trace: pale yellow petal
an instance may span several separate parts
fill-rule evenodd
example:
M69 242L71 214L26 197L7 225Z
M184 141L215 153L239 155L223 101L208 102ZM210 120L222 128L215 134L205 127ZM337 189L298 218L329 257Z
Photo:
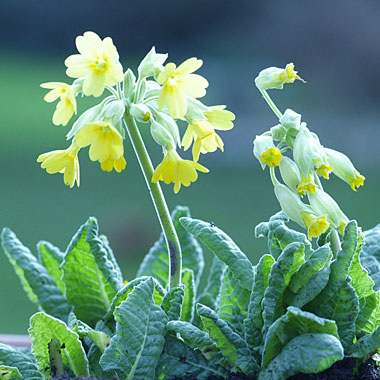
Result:
M212 111L208 112L209 111L204 112L204 114L208 120L213 126L215 129L220 130L228 130L232 129L234 125L233 125L232 121L235 120L235 115L231 112L227 110L219 109L213 109Z
M102 44L102 50L105 56L106 55L111 63L119 60L119 55L115 46L113 43L113 42L112 38L108 37L107 37L103 39Z
M185 151L189 148L193 140L194 136L193 131L191 125L188 125L188 127L182 139L181 145L183 146Z
M181 88L184 93L189 96L196 98L202 97L206 94L206 90L204 89L208 87L208 81L203 77L197 74L188 74L184 76L183 81L181 84Z
M165 81L166 82L170 75L172 75L176 68L176 65L173 63L171 62L166 64L163 71L159 74L158 79L157 78L158 83L162 85Z
M188 59L181 64L180 64L176 70L177 73L184 74L189 74L197 70L202 66L203 62L203 61L194 57Z
M110 86L114 86L117 83L123 81L124 76L123 72L123 68L119 62L118 63L112 64L109 67L107 72L106 73L106 84Z
M85 32L83 36L78 36L76 39L76 46L80 54L86 57L91 59L95 59L100 53L102 50L102 41L99 36L95 33L90 31L86 32Z
M67 68L66 73L69 77L74 78L78 78L86 76L91 72L91 60L78 54L77 54L69 56L65 61L65 64Z
M93 72L88 76L85 79L83 83L83 91L84 95L88 96L93 95L94 97L98 97L101 96L104 90L105 86L105 81L106 77L103 75L99 75Z
M181 118L182 117L186 114L187 108L187 102L185 97L183 93L180 89L175 89L175 91L169 92L168 90L167 97L167 101L166 105L168 109L171 116L175 119Z
M199 159L201 148L202 143L200 138L197 138L194 143L193 146L192 151L193 159L194 161L198 161Z

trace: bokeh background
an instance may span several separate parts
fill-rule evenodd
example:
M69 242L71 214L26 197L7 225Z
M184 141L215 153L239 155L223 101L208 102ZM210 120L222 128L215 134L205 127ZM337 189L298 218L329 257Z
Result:
M69 127L54 127L51 120L55 105L43 102L45 91L38 86L41 82L66 80L63 61L67 56L76 53L74 42L76 36L88 30L96 31L101 37L111 36L119 51L124 68L134 69L153 44L159 52L169 52L169 60L178 63L191 56L202 58L205 64L198 72L208 78L210 85L204 101L208 104L226 104L237 116L234 130L220 134L225 143L225 151L201 156L201 162L211 170L209 174L201 174L198 181L174 196L171 186L163 186L170 208L177 204L188 205L194 217L212 221L230 235L254 263L266 249L266 242L253 237L254 226L279 210L267 172L262 172L252 154L252 141L256 135L276 124L276 119L253 85L253 79L260 70L269 66L284 66L289 62L295 62L296 68L308 84L296 83L271 94L281 110L291 108L302 114L309 127L319 134L322 144L347 153L367 179L365 187L354 193L348 186L332 176L326 187L349 217L357 219L365 230L380 222L378 200L380 185L379 167L380 109L380 2L376 0L265 1L251 0L160 0L114 0L110 1L88 0L0 0L0 227L9 226L34 253L36 244L41 239L49 240L64 250L76 230L90 215L98 218L101 232L107 235L128 280L135 275L139 263L161 232L149 197L130 144L126 142L127 171L119 174L101 172L98 164L89 161L87 152L80 152L81 187L72 189L65 187L61 175L47 175L35 161L39 153L66 147L65 136ZM18 280L2 251L0 257L0 333L26 333L28 318L36 309L25 296ZM156 165L160 162L161 153L147 133L146 140ZM79 100L81 112L94 103L93 99Z

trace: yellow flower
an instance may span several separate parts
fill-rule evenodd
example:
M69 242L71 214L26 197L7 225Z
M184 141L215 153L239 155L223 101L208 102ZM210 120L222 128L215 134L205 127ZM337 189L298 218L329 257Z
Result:
M347 177L348 182L349 182L352 189L352 190L356 191L356 187L357 188L361 186L364 186L365 177L364 176L359 174L359 172L354 173L356 174L355 177Z
M201 172L207 173L208 169L198 163L194 161L188 160L183 160L178 154L175 149L167 149L163 161L158 165L153 174L152 178L152 182L155 183L161 180L167 184L174 183L174 192L177 193L179 192L181 185L189 186L191 182L195 182L197 180L198 176L197 170Z
M333 171L333 168L325 163L322 163L318 168L317 166L316 171L318 175L318 176L322 176L326 179L329 179L329 173Z
M101 169L104 171L111 172L114 168L115 170L115 171L119 173L125 169L126 167L126 161L124 157L122 155L120 159L116 160L114 160L110 155L109 158L105 161L101 162Z
M306 211L301 211L301 215L302 219L306 226L308 230L308 237L310 240L315 237L319 236L327 230L329 226L329 222L327 220L327 215L322 216L318 217Z
M45 95L44 100L47 102L53 102L59 98L61 99L57 104L56 109L53 115L53 123L56 125L61 125L66 126L73 115L73 114L77 112L77 105L75 97L75 93L73 89L70 85L60 82L49 82L47 83L43 83L39 86L43 87L41 88L52 89Z
M47 171L47 173L52 174L60 172L64 174L64 183L72 188L76 181L78 188L80 183L80 176L79 163L77 155L80 148L76 144L72 144L70 147L65 150L57 150L39 155L36 162L42 162L41 167Z
M268 165L270 167L274 167L279 166L280 163L282 158L282 155L279 149L275 147L271 148L270 148L263 152L260 158L263 163Z
M84 78L83 87L82 92L87 96L94 95L96 98L102 94L106 85L113 86L117 83L123 81L123 70L119 60L119 56L111 38L107 37L102 40L95 32L85 32L83 36L76 37L76 46L80 54L71 55L64 61L67 68L66 73L69 77L76 78Z
M210 107L211 111L203 112L207 120L194 120L188 127L182 139L182 145L186 151L194 140L192 152L194 161L198 161L200 153L214 152L219 147L223 151L224 144L221 138L216 134L215 130L228 130L233 128L232 120L235 120L235 115L231 112L224 109L227 106L218 106Z
M174 63L170 63L166 64L164 70L158 77L158 83L162 85L162 89L158 101L159 108L160 110L166 105L171 116L175 119L181 118L187 113L187 104L186 95L195 98L203 97L206 93L205 88L209 87L206 79L197 74L193 74L193 72L200 68L203 62L194 57L187 60L177 67Z
M309 192L315 195L317 186L314 181L311 172L309 172L308 176L306 176L302 174L301 177L301 182L297 187L297 193L302 196L305 195L305 192Z
M303 79L297 75L297 71L294 71L294 67L296 66L292 63L290 63L286 65L285 70L279 75L280 79L281 80L286 83L292 83L297 79L303 81Z
M124 152L123 139L121 135L115 127L111 123L103 121L96 121L98 122L89 123L75 135L75 143L81 148L90 145L89 156L92 161L98 161L103 164L102 169L107 171L112 166L118 171L122 168L123 164L122 158Z

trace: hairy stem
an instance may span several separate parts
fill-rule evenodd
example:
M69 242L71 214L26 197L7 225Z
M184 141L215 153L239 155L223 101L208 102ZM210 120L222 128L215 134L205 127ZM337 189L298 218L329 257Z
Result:
M269 106L278 118L279 119L283 116L282 114L277 107L268 94L265 90L260 90L261 93L264 98Z
M173 287L181 283L182 261L182 257L180 243L171 218L162 190L159 183L152 183L152 178L154 170L151 160L136 124L136 123L132 116L126 114L124 117L129 135L141 168L150 194L168 247L169 263L169 288Z

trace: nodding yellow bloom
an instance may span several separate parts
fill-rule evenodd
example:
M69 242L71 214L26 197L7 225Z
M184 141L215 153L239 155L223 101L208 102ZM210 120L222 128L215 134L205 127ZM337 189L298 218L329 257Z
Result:
M52 174L60 172L64 174L64 183L72 188L76 181L78 188L80 183L80 174L78 157L77 155L80 148L75 143L65 150L57 150L39 155L36 162L41 162L41 167L47 171L47 173Z
M303 81L303 79L297 75L297 71L294 70L295 65L292 63L290 63L286 65L285 69L280 75L280 80L281 80L286 83L292 83L297 79Z
M117 83L123 81L123 70L119 60L119 56L111 38L107 37L102 40L95 32L85 32L83 36L76 37L76 46L80 54L71 55L64 61L67 68L66 73L69 77L76 78L84 78L83 87L82 92L87 96L92 95L96 97L100 96L103 92L106 85L113 86Z
M232 120L235 120L235 115L231 112L224 109L226 106L218 106L210 107L211 111L203 112L207 120L194 120L188 127L182 139L182 145L186 151L194 140L192 152L194 161L198 161L200 153L214 152L219 147L222 152L224 149L224 144L221 138L216 134L215 130L228 130L233 128Z
M170 148L166 150L163 161L158 165L153 174L152 178L152 182L155 183L161 180L167 184L174 183L174 192L178 193L180 189L181 185L189 186L191 182L195 182L197 180L198 176L197 170L201 172L207 173L209 170L205 167L194 161L188 160L183 160L173 148Z
M346 178L350 185L352 189L352 190L356 191L356 187L357 188L361 186L364 186L365 177L357 172L355 177L348 177Z
M118 172L123 166L123 162L122 158L124 153L123 139L121 135L115 127L111 123L103 121L99 121L90 123L76 134L75 139L76 144L81 148L90 145L89 156L92 161L98 161L103 164L102 169L107 171L112 165Z
M271 148L270 148L263 152L260 158L263 163L268 165L270 167L274 167L279 166L280 163L282 159L282 155L279 149L275 147Z
M318 176L322 176L326 179L329 179L329 175L333 170L333 168L325 163L322 163L318 168L317 166L316 171L318 175Z
M129 282L126 280L124 282L124 286L127 286Z
M301 196L305 195L306 192L309 192L315 195L317 186L315 183L311 172L310 171L307 177L303 173L301 176L301 182L297 187L297 193Z
M119 160L114 160L110 155L109 158L105 161L101 162L101 169L104 171L111 172L114 168L115 170L115 171L119 173L125 169L126 167L126 161L124 157L122 155Z
M319 236L327 230L329 226L329 222L327 220L327 215L322 216L318 217L306 211L301 211L301 215L302 219L306 226L308 230L308 237L310 240L315 237Z
M49 82L47 83L43 83L39 86L43 87L41 88L52 89L45 95L44 100L47 102L53 102L59 98L60 100L57 104L56 109L53 115L53 123L56 125L61 125L66 126L75 112L76 115L77 110L77 106L74 89L69 85L65 83L59 82Z
M193 72L200 68L203 62L194 57L187 60L177 67L174 63L169 63L165 65L164 70L158 75L158 83L162 85L162 89L158 101L159 108L160 110L166 105L171 116L175 119L181 118L187 113L187 104L186 95L195 98L203 97L206 93L205 88L209 87L206 79L197 74L193 74Z

